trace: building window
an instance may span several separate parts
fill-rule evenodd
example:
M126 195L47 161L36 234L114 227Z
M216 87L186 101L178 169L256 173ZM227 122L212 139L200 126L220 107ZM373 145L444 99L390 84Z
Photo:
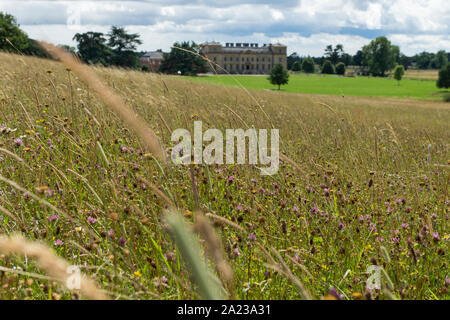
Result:
M279 58L279 62L281 63L283 61L282 58Z
M234 58L230 57L230 61L233 61L233 59Z

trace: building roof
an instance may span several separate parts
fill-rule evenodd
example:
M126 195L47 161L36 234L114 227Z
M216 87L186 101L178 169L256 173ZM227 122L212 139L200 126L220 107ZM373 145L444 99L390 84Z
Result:
M163 60L164 58L163 53L160 51L154 51L152 52L146 52L141 58L153 59L158 60Z

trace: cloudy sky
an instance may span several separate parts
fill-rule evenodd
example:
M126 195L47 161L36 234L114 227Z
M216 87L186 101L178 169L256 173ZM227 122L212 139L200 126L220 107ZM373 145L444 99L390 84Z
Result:
M133 0L113 1L99 0L95 1L73 0L69 1L47 0L0 0L0 11L8 12L16 16L20 25L32 38L49 41L59 44L75 45L71 39L76 32L94 31L107 32L111 25L125 26L129 31L139 33L144 43L139 49L143 50L168 49L173 42L181 40L236 42L257 42L261 43L280 42L288 45L289 53L297 52L301 55L322 55L326 45L342 43L346 52L353 54L372 39L384 34L406 54L411 55L425 50L434 52L441 49L450 51L450 0L444 0L186 0Z

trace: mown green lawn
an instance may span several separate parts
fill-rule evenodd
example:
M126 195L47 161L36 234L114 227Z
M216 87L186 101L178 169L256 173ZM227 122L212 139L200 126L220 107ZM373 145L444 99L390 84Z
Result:
M436 81L428 80L419 80L405 79L401 81L399 86L396 80L386 78L364 77L357 77L353 78L334 75L320 75L292 74L289 80L289 84L282 87L281 91L286 92L312 94L345 95L350 96L366 96L412 98L439 99L442 91L438 90L436 86ZM187 78L191 81L205 82L220 85L239 86L239 83L247 89L266 90L277 90L277 86L271 85L266 76L243 76L221 75L219 76L201 76Z

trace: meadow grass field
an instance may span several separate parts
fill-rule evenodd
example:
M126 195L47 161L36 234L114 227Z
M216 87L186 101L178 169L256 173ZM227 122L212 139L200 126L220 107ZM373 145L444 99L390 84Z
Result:
M330 84L314 93L338 92L332 83L349 83L342 96L252 91L200 82L232 81L226 77L209 77L185 81L175 77L115 69L88 67L113 93L121 97L134 113L120 112L108 92L95 94L101 84L92 80L90 88L85 81L86 75L55 61L0 53L0 299L71 299L108 297L112 299L198 299L203 297L201 284L186 256L184 244L175 245L168 231L172 225L163 217L166 209L178 211L205 253L204 260L221 281L225 298L245 299L449 299L449 178L450 104L426 98L434 92L434 82L404 81L399 88L394 81L374 79L342 79L331 77L293 77L288 91L325 81ZM136 130L130 120L135 113L155 132L169 157L172 131L178 128L193 130L193 120L202 120L204 128L278 128L280 132L282 161L278 175L262 177L255 166L201 165L179 166L163 161L148 151L142 131ZM64 268L68 265L77 265L90 281L81 292L66 290ZM389 95L409 95L416 99L355 97L359 83L368 83L366 90L380 96L383 91L372 83L389 88ZM368 266L382 267L381 290L367 290ZM246 87L267 85L264 77L239 77L249 81ZM10 238L19 233L23 238Z
M403 79L399 84L396 80L388 78L366 77L344 77L336 75L308 74L299 73L290 75L289 83L281 88L283 92L313 94L339 95L350 96L387 97L431 99L442 99L441 91L436 86L436 80L427 78L419 79L415 78L421 73L415 75L413 79L407 78ZM218 75L207 75L188 78L194 82L202 82L225 86L244 87L248 89L259 90L277 90L277 86L271 85L266 76Z

